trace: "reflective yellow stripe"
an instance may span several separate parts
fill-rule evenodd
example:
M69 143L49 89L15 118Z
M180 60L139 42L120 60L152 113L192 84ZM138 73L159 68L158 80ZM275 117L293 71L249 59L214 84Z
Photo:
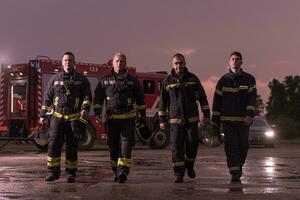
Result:
M129 167L130 168L132 164L132 160L127 158L118 158L118 163L117 164L118 166L122 166Z
M145 109L146 109L146 105L140 105L136 107L140 110Z
M239 88L223 87L222 88L222 92L233 92L234 93L239 92Z
M93 107L94 108L102 108L102 105L98 104L94 104Z
M125 114L114 114L109 117L112 119L127 119L131 118L136 117L136 111L134 110L130 112Z
M41 109L44 110L50 111L52 109L50 107L43 105Z
M71 93L69 89L65 87L66 89L66 95L70 95Z
M64 166L68 169L76 169L78 164L78 161L70 161L66 160L65 163L66 166Z
M219 95L222 96L222 91L221 91L217 89L216 90L215 92Z
M184 161L180 162L173 162L173 167L177 167L184 166L185 165Z
M175 87L178 87L180 85L177 83L173 84L170 84L166 86L166 88L167 90Z
M195 161L195 158L190 158L186 157L185 160L188 161L192 161L190 162Z
M214 111L213 110L212 115L216 116L220 116L220 112L216 111Z
M47 156L47 161L50 162L56 162L61 160L61 157L51 157Z
M63 116L64 120L71 121L77 119L79 118L77 117L81 114L77 113L76 113L69 115L65 115Z
M49 157L48 155L47 159L48 163L47 161L47 166L50 167L60 166L61 157Z
M183 84L188 85L195 85L197 83L195 82L186 82Z
M75 109L79 107L79 98L75 98L75 102L74 107Z
M76 113L68 115L62 115L61 113L55 112L54 111L53 116L54 116L58 118L62 118L67 121L72 121L76 119L79 119L77 118L81 115L78 113Z
M170 119L170 121L169 119L170 123L176 124L177 123L181 123L182 121L182 119Z
M92 103L88 100L84 100L82 104L83 105L90 105Z
M160 116L164 116L168 113L165 111L159 111L158 114Z
M243 122L244 120L244 118L242 117L233 117L221 116L221 121L232 121Z
M60 166L60 162L50 162L52 163L48 162L47 165L49 167L53 167Z
M249 88L248 91L248 93L250 93L256 89L256 88L255 84L254 86Z
M232 171L240 170L241 169L240 166L232 166L234 167L229 167L229 170Z
M209 110L209 105L204 105L206 106L202 106L201 109L204 110Z
M111 161L111 166L113 167L117 167L117 162L112 160Z
M240 85L239 88L241 90L248 90L249 87L246 85Z
M58 103L59 97L55 97L54 102L54 106L57 107Z
M255 106L247 106L246 109L249 110L253 110L254 111L256 109Z
M195 122L199 121L199 117L197 116L195 117L193 117L188 119L190 123L191 122Z
M79 117L79 121L85 124L88 124L88 121L81 117Z
M62 118L63 116L63 115L57 112L54 112L53 115L54 116L58 118Z

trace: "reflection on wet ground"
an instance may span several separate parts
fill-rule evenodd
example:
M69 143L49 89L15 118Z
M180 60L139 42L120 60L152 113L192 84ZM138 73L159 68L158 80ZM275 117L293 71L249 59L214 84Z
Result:
M120 184L113 182L113 180L108 153L105 151L80 152L80 162L77 181L76 184L66 184L66 174L62 173L60 179L52 183L45 183L44 179L46 175L46 153L37 154L33 151L25 153L19 155L1 154L0 161L0 199L119 199L180 199L192 197L204 199L272 199L276 194L277 199L286 199L286 197L297 199L300 193L300 147L298 147L290 153L284 149L276 149L274 153L261 149L257 149L251 150L243 171L244 175L241 183L230 183L230 178L227 169L223 150L222 148L210 149L201 149L195 165L195 168L197 176L195 180L185 177L183 184L175 184L172 169L171 157L169 149L155 151L147 149L136 151L133 156L134 164L127 181L126 184Z

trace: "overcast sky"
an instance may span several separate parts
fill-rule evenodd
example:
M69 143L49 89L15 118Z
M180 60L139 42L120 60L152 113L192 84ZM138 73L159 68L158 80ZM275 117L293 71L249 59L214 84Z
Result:
M179 0L122 0L116 1L83 0L0 0L0 63L6 64L25 63L39 55L46 55L54 59L59 59L64 51L74 51L77 61L95 63L105 63L115 52L122 51L128 56L128 65L137 67L139 71L171 70L170 58L175 52L180 52L186 55L188 68L198 76L202 82L210 99L211 99L217 79L227 71L228 55L234 50L242 51L244 59L244 70L253 74L257 78L258 91L266 101L269 91L268 82L274 78L281 79L288 75L300 75L300 69L298 59L300 55L300 1L296 0Z

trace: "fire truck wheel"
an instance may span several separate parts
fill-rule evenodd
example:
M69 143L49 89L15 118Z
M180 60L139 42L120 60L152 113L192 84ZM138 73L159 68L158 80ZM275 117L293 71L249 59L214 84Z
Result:
M83 137L79 142L79 150L87 150L91 149L94 144L94 143L96 139L96 132L94 128L89 124L86 127L85 131L85 135Z
M169 145L170 140L170 136L169 131L164 131L160 129L156 129L153 134L150 144L150 147L153 149L162 149Z
M48 139L48 137L42 137L38 138L34 138L34 140L33 140L35 145L41 150L47 150L49 142Z

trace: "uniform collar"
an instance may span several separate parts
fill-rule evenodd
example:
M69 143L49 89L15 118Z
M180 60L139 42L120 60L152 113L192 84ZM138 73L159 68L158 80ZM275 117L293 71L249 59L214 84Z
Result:
M186 76L187 76L187 75L189 72L187 68L185 66L183 74L181 78ZM171 72L172 75L178 78L180 78L177 74L176 74L174 69L172 69Z

